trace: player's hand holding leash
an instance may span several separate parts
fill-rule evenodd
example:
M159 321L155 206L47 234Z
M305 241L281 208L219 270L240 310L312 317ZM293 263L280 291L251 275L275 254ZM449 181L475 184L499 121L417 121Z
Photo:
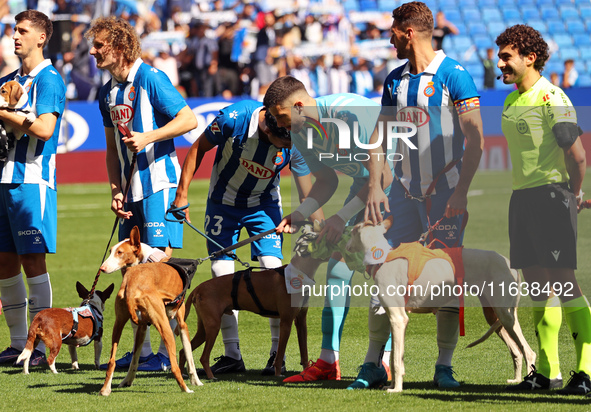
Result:
M132 212L124 210L124 197L123 193L119 192L113 196L112 201L111 210L120 218L125 219L129 219L133 215Z
M445 217L449 218L465 213L467 209L467 195L458 193L457 188L456 189L449 199L445 211Z
M305 221L305 217L298 211L294 211L293 213L284 217L276 229L276 234L286 233L291 234L295 233L299 230L299 226L295 223Z

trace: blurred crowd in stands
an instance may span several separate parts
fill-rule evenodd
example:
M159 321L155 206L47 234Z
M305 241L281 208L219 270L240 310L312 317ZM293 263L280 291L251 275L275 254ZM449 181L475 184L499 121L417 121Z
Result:
M61 72L68 87L68 99L94 101L98 89L109 77L97 70L87 42L82 36L93 18L103 15L115 15L129 20L142 38L143 60L166 73L184 97L245 96L260 100L271 82L277 77L290 74L302 81L313 96L350 92L366 95L380 92L386 75L402 63L390 43L391 11L400 1L379 2L384 7L368 11L347 10L342 1L275 0L271 1L233 0L200 1L196 0L9 0L10 14L2 19L3 35L0 41L1 53L0 74L8 74L20 65L13 53L12 27L13 15L26 8L35 8L48 14L54 22L54 35L46 50L47 55ZM494 87L496 59L491 50L478 50L487 74L483 84L476 84L479 89ZM445 19L443 12L436 15L439 42L435 47L440 49L444 35L458 35L458 29Z

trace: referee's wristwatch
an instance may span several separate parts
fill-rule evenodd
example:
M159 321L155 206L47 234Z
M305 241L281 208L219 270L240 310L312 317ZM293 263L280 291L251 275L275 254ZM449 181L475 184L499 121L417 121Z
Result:
M581 203L583 201L584 193L581 188L581 190L580 190L578 195L576 195L577 204Z

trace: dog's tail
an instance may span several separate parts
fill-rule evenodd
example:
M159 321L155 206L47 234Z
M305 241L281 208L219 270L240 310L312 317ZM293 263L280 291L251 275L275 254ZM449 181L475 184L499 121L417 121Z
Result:
M475 346L485 341L486 340L495 332L502 326L501 322L498 318L490 327L487 331L482 337L466 346L466 348L470 348Z
M190 294L186 301L186 305L184 318L185 322L186 322L189 316L190 311L194 301L195 295L198 294L197 289L196 287Z
M17 359L16 362L17 363L23 362L25 365L29 363L30 358L32 355L32 349L29 349L25 348L21 353Z

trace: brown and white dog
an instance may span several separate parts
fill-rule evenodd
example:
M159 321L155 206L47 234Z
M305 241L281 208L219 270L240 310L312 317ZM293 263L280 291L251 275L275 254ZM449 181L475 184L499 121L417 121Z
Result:
M403 288L409 284L408 269L411 263L401 257L375 267L375 282L379 289L378 297L388 316L392 335L392 353L390 365L393 378L388 392L402 392L402 378L405 373L403 358L405 333L408 320L407 312L430 313L436 308L457 305L457 297L448 295L431 299L430 291L445 284L454 287L455 279L452 267L446 260L437 258L427 261L418 278L414 281L415 291L424 289L425 293L404 295L386 292L398 289L397 285ZM482 289L480 298L487 321L491 326L484 336L469 346L479 343L496 331L510 350L514 364L514 379L507 381L512 383L521 381L522 360L525 356L527 368L535 364L536 356L523 336L517 317L518 296L512 295L502 288L508 288L511 283L519 283L519 273L510 267L509 261L498 253L491 251L463 248L462 255L465 275L464 281L468 286L477 285ZM353 228L347 250L367 253L377 244L386 244L384 235L393 221L389 219L378 225L360 223ZM366 261L371 260L366 254Z
M193 304L197 313L198 321L198 329L191 343L191 350L195 349L205 342L200 361L209 379L215 378L209 365L211 352L219 331L223 314L231 314L233 309L246 310L267 317L280 318L280 332L278 346L274 364L276 376L280 376L284 356L292 325L295 322L300 352L300 363L304 368L308 366L307 335L307 302L302 293L303 289L302 285L313 283L315 273L322 260L295 255L289 265L274 269L248 272L250 286L246 281L242 271L235 274L213 278L202 283L195 288L187 299L187 304ZM182 353L179 357L181 366L185 361ZM319 223L315 222L314 230L320 230ZM253 290L259 305L249 290ZM189 316L190 307L186 312L185 319Z
M30 110L28 95L24 87L17 81L12 80L0 85L0 108L6 108L14 110L18 114L26 117L26 122L31 124L35 121L36 117L35 113ZM22 137L24 133L19 130L14 128L7 124L5 124L5 128L8 133L13 133L18 141Z
M109 257L101 266L101 270L107 273L126 268L122 283L115 302L115 311L116 319L113 327L111 355L108 364L105 382L100 392L104 397L110 395L118 345L124 325L130 320L138 325L134 343L133 356L127 375L118 387L131 386L137 371L141 349L148 325L154 325L162 337L168 353L172 372L181 390L188 393L192 393L183 380L177 361L175 339L169 320L176 317L185 355L188 360L190 378L193 385L202 385L197 375L191 354L189 333L185 320L185 305L183 299L176 299L184 288L183 281L176 270L168 264L158 262L145 264L139 264L147 254L153 252L152 248L140 242L139 230L136 225L132 230L129 238L114 246Z
M114 289L113 283L103 291L95 291L88 304L79 308L62 309L58 308L51 308L40 311L34 318L30 326L26 346L16 362L23 362L23 374L29 374L29 362L32 352L41 339L49 350L48 363L49 367L53 373L58 374L55 365L55 360L63 343L67 344L71 357L73 369L79 369L76 347L84 346L94 340L95 360L95 368L99 367L102 344L102 316L104 309L104 303L111 295ZM89 291L78 281L76 287L79 296L84 300L88 297Z

